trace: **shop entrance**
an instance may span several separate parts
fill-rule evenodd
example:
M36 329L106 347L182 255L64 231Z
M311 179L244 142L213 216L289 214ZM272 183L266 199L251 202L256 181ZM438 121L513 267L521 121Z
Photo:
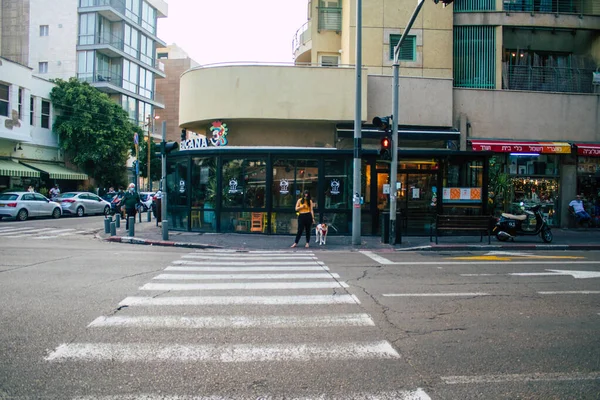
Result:
M437 212L438 192L439 188L438 183L438 170L424 170L419 172L407 171L400 171L397 176L397 218L401 220L401 231L402 235L429 235L431 225L435 218ZM389 170L377 170L377 188L378 208L380 212L385 211L389 211L389 194L392 189L389 184Z

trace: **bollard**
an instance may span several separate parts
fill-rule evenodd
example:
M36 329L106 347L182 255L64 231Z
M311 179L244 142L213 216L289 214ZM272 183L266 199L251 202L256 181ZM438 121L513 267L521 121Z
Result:
M152 217L151 210L148 210L147 215L147 222L151 222Z
M134 237L135 231L135 217L128 217L129 223L129 227L128 236L133 237Z
M110 225L110 234L111 236L115 236L116 234L116 222L111 222Z
M162 220L161 225L162 223L162 239L164 240L168 240L168 220Z
M116 216L115 222L116 226L116 228L120 228L120 225L121 215L122 214L118 213L114 216Z
M105 216L104 223L105 234L106 233L110 233L110 223L111 219Z
M138 215L139 223L143 222L142 221L142 217L141 212L138 212Z

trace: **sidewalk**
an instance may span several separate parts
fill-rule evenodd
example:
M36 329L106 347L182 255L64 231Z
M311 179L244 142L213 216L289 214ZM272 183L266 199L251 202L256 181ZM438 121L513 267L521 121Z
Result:
M314 242L314 232L311 233L310 250L341 251L364 250L391 251L475 251L508 250L517 251L546 250L600 250L600 229L565 229L553 228L552 232L554 236L553 243L545 244L539 236L531 236L517 237L514 241L500 242L492 236L490 246L485 236L481 243L479 236L443 236L438 239L439 244L435 245L435 237L431 243L428 237L402 237L402 244L392 245L382 243L380 236L361 236L361 245L352 245L352 236L328 236L326 246L320 246ZM107 241L134 244L161 246L173 246L195 248L220 248L236 250L284 250L290 247L294 239L294 235L274 235L223 233L218 234L212 233L169 231L169 241L162 241L162 228L156 225L156 221L148 222L144 213L141 224L136 220L134 237L128 237L125 228L125 221L121 220L121 227L117 229L116 236L104 233L104 225L96 237ZM304 250L305 239L301 238L297 251Z

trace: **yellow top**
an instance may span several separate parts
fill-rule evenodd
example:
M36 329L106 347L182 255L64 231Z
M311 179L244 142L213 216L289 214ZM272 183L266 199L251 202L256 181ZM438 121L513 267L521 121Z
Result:
M308 201L305 201L303 205L301 200L300 198L297 202L296 207L296 211L301 214L307 213L311 213L312 215L312 207L310 207Z

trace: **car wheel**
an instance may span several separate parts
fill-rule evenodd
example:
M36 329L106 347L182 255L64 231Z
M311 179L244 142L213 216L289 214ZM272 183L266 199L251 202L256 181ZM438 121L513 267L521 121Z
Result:
M81 207L78 207L76 211L76 215L79 217L83 217L84 215L84 211L83 207L79 206Z
M28 216L28 212L26 209L22 209L18 212L17 216L17 220L19 221L23 221L27 220Z
M52 213L52 218L56 219L60 218L61 214L61 212L59 208L58 207L54 209Z
M104 211L104 215L107 216L111 214L111 208L109 206L105 206Z

